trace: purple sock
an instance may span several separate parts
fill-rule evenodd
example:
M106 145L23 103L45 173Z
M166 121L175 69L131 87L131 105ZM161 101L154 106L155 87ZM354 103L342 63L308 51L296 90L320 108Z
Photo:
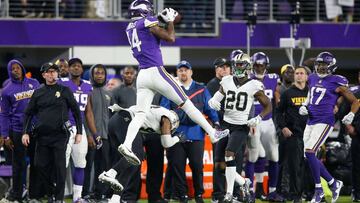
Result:
M268 168L269 176L269 187L275 187L277 186L278 174L279 169L278 168L278 162L269 161L269 170Z
M255 173L263 173L265 171L266 159L264 157L260 157L255 164Z
M82 187L84 180L84 168L77 168L75 167L73 174L73 183L76 185L81 185Z
M315 153L306 152L305 154L307 159L309 163L309 165L314 181L315 185L321 184L320 179L320 171L319 160L315 157Z
M251 180L251 184L250 186L252 189L253 185L254 175L254 171L255 163L247 161L245 168L245 173L246 177L247 177Z
M320 173L321 177L322 177L328 182L330 182L333 178L329 172L328 172L326 168L320 160L318 160L320 168Z

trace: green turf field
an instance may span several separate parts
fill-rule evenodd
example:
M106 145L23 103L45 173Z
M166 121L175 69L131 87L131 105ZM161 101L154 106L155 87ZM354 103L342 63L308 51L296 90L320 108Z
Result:
M338 199L337 203L351 203L351 197L349 196L342 196ZM146 203L147 201L148 200L143 200L143 199L138 202L142 203ZM211 202L210 199L205 199L205 201L206 203L210 203ZM67 198L66 203L71 203L72 201L68 199ZM329 202L331 202L331 198L327 198L327 202L331 203ZM256 203L261 203L264 201L256 200ZM171 202L175 202L177 201L173 201ZM195 201L190 201L193 202Z

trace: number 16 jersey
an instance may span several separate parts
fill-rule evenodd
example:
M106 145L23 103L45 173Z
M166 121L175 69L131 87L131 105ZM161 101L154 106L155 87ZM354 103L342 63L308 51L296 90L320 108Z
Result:
M225 94L224 117L224 121L231 124L238 125L246 125L249 116L250 110L254 102L254 95L259 91L263 91L264 87L262 83L257 80L249 79L242 84L239 83L237 79L233 76L225 76L220 83L222 87Z

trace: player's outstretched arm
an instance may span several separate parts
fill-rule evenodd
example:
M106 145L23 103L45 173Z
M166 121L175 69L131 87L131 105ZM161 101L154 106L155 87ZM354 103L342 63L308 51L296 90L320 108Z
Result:
M157 25L153 26L149 28L150 32L153 34L157 37L167 42L171 42L171 43L175 42L175 31L173 22L169 22L167 25L167 29L162 28Z

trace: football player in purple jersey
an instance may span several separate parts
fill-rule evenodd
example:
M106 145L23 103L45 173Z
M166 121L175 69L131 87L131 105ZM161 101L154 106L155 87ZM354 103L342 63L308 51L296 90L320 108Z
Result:
M70 156L72 158L75 168L73 172L73 201L77 203L86 201L81 198L81 197L84 180L84 170L86 166L86 156L88 148L87 136L85 130L80 134L76 135L75 121L71 113L69 119L71 124L70 133L71 133L68 144L66 152L66 165L68 168ZM70 88L73 93L74 97L78 104L81 112L82 120L84 124L85 114L92 114L86 116L86 118L92 118L91 120L87 119L87 126L93 135L97 135L95 124L93 118L94 118L91 108L91 105L87 105L88 103L88 98L92 91L92 86L90 82L86 80L80 79L83 72L83 66L82 61L78 58L73 58L69 60L69 78L60 78L59 83Z
M303 138L304 139L305 155L308 161L315 184L315 191L311 202L316 203L320 202L324 194L319 177L323 177L327 181L332 193L332 203L336 202L339 196L340 190L343 185L342 181L333 178L322 163L315 155L319 147L324 143L328 136L332 132L335 121L334 111L338 98L341 96L348 100L351 105L351 109L349 113L343 117L342 122L347 125L352 123L355 114L359 108L359 103L355 96L348 90L348 80L342 76L333 74L337 68L335 56L328 52L321 52L317 57L315 61L315 74L311 74L308 79L309 93L306 101L301 108L300 106L299 113L302 115L309 115Z
M150 106L154 96L157 92L166 97L175 103L186 112L193 121L201 126L208 134L213 143L228 135L229 130L219 131L210 125L201 113L188 98L181 88L178 82L166 71L164 67L160 45L161 40L174 43L175 39L174 20L178 14L173 8L165 8L159 15L166 24L166 29L162 28L158 25L158 18L153 13L153 5L147 0L134 0L129 7L129 12L131 20L126 29L126 33L131 47L132 54L139 64L139 71L136 84L137 88L137 99L136 103L137 109L136 114L129 126L126 137L125 142L119 146L118 150L129 162L135 165L140 165L140 160L132 151L132 143L140 127L144 121L146 113L150 111Z
M278 140L274 123L272 117L272 112L263 117L260 123L256 128L255 134L249 136L249 157L245 167L246 176L253 182L254 173L256 168L258 182L262 182L262 174L265 168L266 160L269 160L269 167L268 171L269 175L269 193L267 197L268 201L283 202L284 200L276 191L279 170L278 167L279 156L278 151ZM258 80L262 82L264 86L264 93L275 106L278 102L280 97L279 90L280 77L276 74L267 72L270 64L268 56L262 52L256 52L251 58L253 66L253 72L250 77ZM258 116L263 109L263 106L257 101L254 102L255 112L255 116ZM251 190L251 196L254 202L255 194ZM262 189L260 187L256 190Z

